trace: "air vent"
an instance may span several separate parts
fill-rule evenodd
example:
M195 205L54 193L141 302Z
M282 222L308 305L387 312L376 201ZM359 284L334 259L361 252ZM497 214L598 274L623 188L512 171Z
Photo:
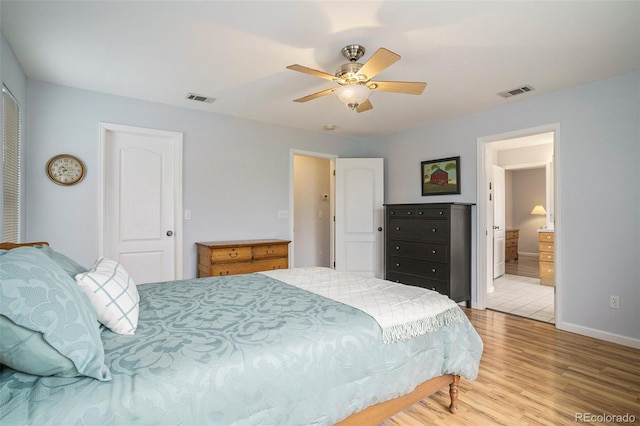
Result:
M535 90L532 86L528 85L527 85L515 89L498 93L498 95L504 98L508 98L517 95Z
M212 103L217 99L210 97L208 97L192 93L189 93L186 98L186 99L207 103Z

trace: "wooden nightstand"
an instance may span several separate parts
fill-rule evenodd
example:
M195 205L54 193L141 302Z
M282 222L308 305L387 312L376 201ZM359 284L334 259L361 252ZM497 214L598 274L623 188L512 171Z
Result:
M277 269L288 269L288 246L291 241L266 239L263 240L224 241L202 242L196 243L198 247L198 277L242 274Z

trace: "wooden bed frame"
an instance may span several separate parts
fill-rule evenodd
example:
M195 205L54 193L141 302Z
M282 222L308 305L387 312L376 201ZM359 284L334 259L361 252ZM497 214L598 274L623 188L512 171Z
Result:
M450 402L449 409L451 413L455 414L457 410L458 389L460 376L447 374L430 379L420 384L411 392L400 397L370 406L365 409L350 416L338 423L336 426L353 426L376 425L410 407L419 401L428 397L438 391L449 385ZM48 245L48 242L32 242L28 243L0 243L0 250L8 250L24 246L31 246Z

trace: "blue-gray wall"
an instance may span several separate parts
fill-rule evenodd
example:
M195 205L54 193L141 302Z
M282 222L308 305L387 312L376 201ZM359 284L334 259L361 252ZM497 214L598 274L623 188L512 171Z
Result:
M558 279L562 287L563 328L585 334L625 341L640 348L640 71L557 93L539 97L480 113L369 141L371 156L385 157L385 192L387 202L434 202L433 197L421 197L417 175L421 160L461 155L462 194L453 196L439 197L437 201L455 201L476 202L477 147L479 138L559 123L560 133L556 139L556 196L562 217L557 216L556 228L561 222L560 242L562 263ZM622 310L609 309L609 295L620 295Z

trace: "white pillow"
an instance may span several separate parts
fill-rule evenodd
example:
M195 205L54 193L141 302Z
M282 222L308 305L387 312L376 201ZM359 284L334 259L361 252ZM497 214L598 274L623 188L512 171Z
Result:
M99 258L89 271L75 275L76 281L90 300L96 312L99 321L115 333L127 335L133 335L137 327L139 311L139 296L135 283L122 265L115 261L103 258Z

